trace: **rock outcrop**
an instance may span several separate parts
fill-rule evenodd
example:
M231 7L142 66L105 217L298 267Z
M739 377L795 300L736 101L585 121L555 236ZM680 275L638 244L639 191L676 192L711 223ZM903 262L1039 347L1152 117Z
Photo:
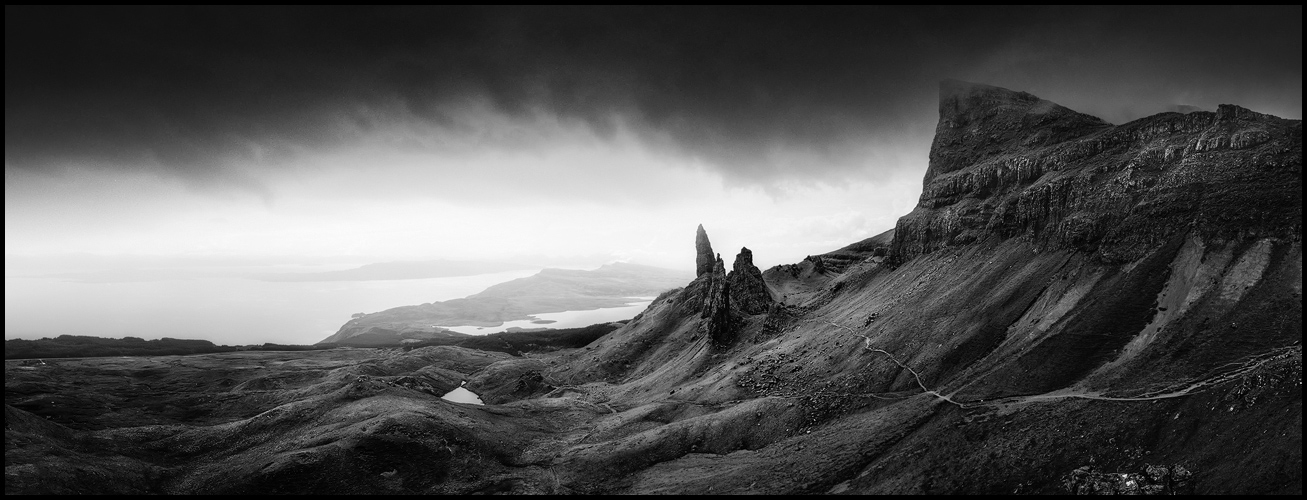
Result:
M731 303L741 312L752 315L767 312L774 300L763 277L762 273L753 263L751 251L746 247L741 249L734 262L732 270L725 278L728 284Z
M1171 467L1156 465L1146 465L1141 472L1130 473L1120 472L1101 472L1090 466L1081 467L1066 475L1062 480L1067 493L1079 495L1172 495L1193 494L1191 484L1192 473L1183 466L1178 464Z
M701 223L697 229L695 242L696 250L696 277L702 276L707 273L712 272L714 264L715 255L712 249L710 242Z
M701 330L710 335L714 344L721 345L728 345L734 340L733 329L733 320L731 308L731 286L726 274L723 260L717 255L713 268L709 274L709 283L701 314L702 319Z
M1116 126L1025 93L984 85L947 81L941 85L938 125L918 207L898 222L891 252L896 263L943 248L993 238L1024 238L1043 248L1067 248L1093 253L1100 262L1133 261L1191 227L1204 237L1223 238L1250 236L1301 238L1301 216L1283 207L1301 206L1302 121L1277 118L1230 105L1221 105L1216 112L1164 113Z

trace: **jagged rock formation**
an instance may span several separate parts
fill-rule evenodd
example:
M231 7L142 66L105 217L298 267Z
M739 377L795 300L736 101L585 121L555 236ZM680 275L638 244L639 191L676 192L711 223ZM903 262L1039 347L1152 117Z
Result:
M1134 261L1178 234L1190 232L1212 239L1258 236L1300 239L1302 217L1282 207L1301 206L1301 121L1276 118L1231 105L1221 105L1217 112L1164 113L1116 126L1024 93L983 85L946 80L940 88L939 122L918 208L898 221L892 254L898 263L943 248L990 238L1022 238L1044 249L1075 248L1108 262Z
M708 334L714 343L718 345L729 345L733 339L733 327L731 303L731 286L726 273L723 260L718 254L712 271L708 274L709 280L708 291L704 301L701 316L704 320L701 329Z
M736 257L731 272L727 275L726 280L729 284L731 304L745 314L760 314L768 311L774 300L764 280L762 272L753 264L752 252L745 246Z
M827 272L824 259L820 256L809 256L805 257L804 261L812 263L814 267L814 271L819 273L823 273Z
M710 242L701 223L697 228L695 241L696 253L696 277L712 272L714 264L715 254L712 249Z

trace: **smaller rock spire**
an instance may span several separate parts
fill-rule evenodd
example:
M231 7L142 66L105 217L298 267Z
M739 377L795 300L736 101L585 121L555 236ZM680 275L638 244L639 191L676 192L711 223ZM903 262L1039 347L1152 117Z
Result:
M727 277L732 304L744 313L751 314L766 313L774 301L761 272L752 262L752 252L745 246L736 257L732 270Z

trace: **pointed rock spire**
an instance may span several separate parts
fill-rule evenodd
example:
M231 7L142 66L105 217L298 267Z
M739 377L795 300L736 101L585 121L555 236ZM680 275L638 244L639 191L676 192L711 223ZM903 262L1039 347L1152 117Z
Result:
M696 249L696 277L701 276L712 271L714 264L714 253L708 238L701 223L697 229L696 239L695 243Z

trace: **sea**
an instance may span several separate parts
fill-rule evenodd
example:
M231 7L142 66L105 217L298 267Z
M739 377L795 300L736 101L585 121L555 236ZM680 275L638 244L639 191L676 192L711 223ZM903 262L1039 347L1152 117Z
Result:
M87 282L53 276L5 276L5 337L31 339L69 334L117 338L130 336L152 339L166 337L209 340L217 344L314 344L333 334L356 313L371 313L394 307L448 300L478 293L492 285L537 274L537 268L469 276L403 280L295 282L273 282L233 276L219 276L122 282ZM492 328L459 327L472 334L495 333L511 326L563 328L629 318L643 310L643 298L632 298L632 305L591 311L572 311L539 315L536 319L555 323L542 324L525 321Z
M630 319L646 309L655 297L628 297L632 301L623 306L596 309L534 314L531 319L507 321L498 326L486 327L482 326L446 325L434 325L450 330L471 335L486 334L504 331L510 328L532 329L547 328L558 329L583 327L595 324Z

